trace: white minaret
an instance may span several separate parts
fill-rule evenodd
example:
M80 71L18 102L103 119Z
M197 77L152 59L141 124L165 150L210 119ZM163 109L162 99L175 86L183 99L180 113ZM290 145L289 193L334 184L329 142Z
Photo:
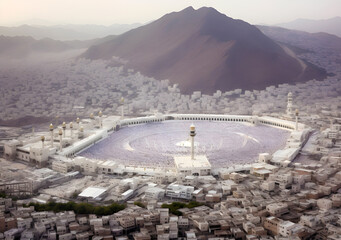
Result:
M63 136L65 139L66 133L66 123L64 122L62 124L63 132Z
M84 137L84 131L83 126L81 126L79 127L78 138L80 139Z
M102 118L103 114L102 111L99 111L98 116L99 116L99 120L100 128L102 128Z
M71 137L73 137L73 122L70 122L69 126L70 126Z
M191 144L191 160L194 160L194 138L196 134L195 127L193 124L190 126L190 130Z
M296 109L295 114L296 121L295 125L295 129L297 132L298 128L298 119L299 111L300 110Z
M52 122L49 127L51 135L51 147L53 147L54 138L53 134L54 135L53 131L54 129Z
M293 93L289 92L287 98L287 108L286 113L288 116L292 116L293 114L293 108L292 110L293 106L292 103L293 97L292 99L292 94Z
M123 96L120 100L121 108L121 119L124 119L124 100Z
M44 149L44 145L45 137L43 136L41 136L42 148L43 149Z
M60 145L60 149L58 150L62 151L62 136L63 134L62 129L59 129L59 135Z
M80 124L80 119L77 117L76 121L77 125L77 130L79 130Z

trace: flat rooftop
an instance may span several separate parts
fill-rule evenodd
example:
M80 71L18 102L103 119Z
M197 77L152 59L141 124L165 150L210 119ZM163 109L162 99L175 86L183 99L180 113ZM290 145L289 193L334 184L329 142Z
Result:
M211 168L211 165L209 161L205 155L198 155L197 157L196 155L192 161L191 156L176 156L174 157L174 161L176 168L184 169L193 168Z
M88 187L79 194L80 197L91 198L96 198L98 197L107 191L107 189L106 188L92 187Z

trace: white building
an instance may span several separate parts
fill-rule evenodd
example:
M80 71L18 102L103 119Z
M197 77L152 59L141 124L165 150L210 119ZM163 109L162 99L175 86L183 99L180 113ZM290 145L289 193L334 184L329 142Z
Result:
M30 139L26 140L26 142L21 142L17 140L12 140L5 143L4 148L4 156L9 159L15 159L15 158L28 162L33 163L39 166L45 166L47 162L49 155L55 153L55 149L43 146L41 142L38 137L37 137ZM32 142L35 141L37 142Z
M281 215L289 212L288 207L289 206L285 203L281 203L281 202L279 203L273 203L266 206L266 209L271 215L275 216L279 216Z
M173 183L169 185L168 186L166 189L166 196L172 198L176 198L185 199L189 200L192 199L192 194L194 191L194 187L190 186L184 186Z
M274 181L278 184L279 184L281 188L285 188L290 187L293 181L293 177L291 172L287 172L289 173L276 173L276 175L271 175L269 180L273 180Z
M4 156L5 158L9 158L11 159L15 157L16 155L16 150L17 146L19 146L21 144L20 141L16 140L11 140L7 142L4 145Z
M153 200L162 201L165 195L165 190L157 187L150 187L146 189L145 194L145 200Z
M113 174L117 173L114 171L117 169L117 165L114 161L108 160L106 161L98 161L97 163L97 167L98 173L107 174Z
M317 206L318 206L320 210L325 211L327 211L332 208L333 205L332 202L333 204L332 200L328 199L318 199L317 202Z
M130 189L121 194L121 200L125 201L129 199L134 194L134 190L132 189Z
M292 223L294 222L286 221L282 221L279 225L279 234L285 237L287 237L291 236L296 235L304 230L304 227L298 224Z
M198 176L202 176L209 175L211 172L211 165L208 160L206 156L202 155L195 156L195 159L191 160L190 156L176 156L174 157L174 161L178 175L186 176L191 175Z
M86 198L90 200L100 200L106 195L107 191L108 190L104 188L94 187L88 187L79 194L78 197L85 198Z
M315 228L316 226L320 224L321 221L319 220L317 216L309 215L302 215L300 218L300 222L298 222L302 225L307 226L311 228Z
M297 155L299 152L300 148L287 148L276 151L274 154L273 154L271 162L275 164L275 165L284 166L286 167Z
M258 162L268 163L271 159L271 155L268 153L260 153L259 155Z
M265 191L274 191L275 187L275 182L273 181L264 181L260 186L261 189Z
M73 165L73 162L70 160L65 160L65 158L62 162L62 160L56 160L52 162L52 169L55 171L62 173L66 173L70 171Z
M84 157L78 156L74 158L74 164L80 168L80 170L86 173L96 173L97 171L97 161L93 159L89 159Z

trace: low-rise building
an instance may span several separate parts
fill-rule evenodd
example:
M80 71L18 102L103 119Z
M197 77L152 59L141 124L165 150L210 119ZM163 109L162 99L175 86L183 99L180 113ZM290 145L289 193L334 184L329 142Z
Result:
M279 202L281 203L273 203L266 206L266 210L273 216L277 216L277 217L289 212L288 205L285 203L283 203Z
M269 231L274 235L278 235L279 233L279 226L282 221L281 219L280 219L272 216L267 218L264 221L264 228Z
M57 172L64 173L65 173L69 172L72 168L72 161L60 161L57 160L52 162L52 169Z
M318 199L317 202L317 206L318 206L320 210L325 211L327 211L333 207L333 203L332 200L328 199Z
M174 183L169 185L168 185L166 189L166 196L171 198L188 199L188 200L192 199L192 194L194 191L194 187L190 186L179 185Z
M155 187L148 187L145 191L145 200L153 200L162 201L165 195L165 190L161 188Z
M279 225L279 234L285 237L288 237L298 235L299 233L304 231L304 230L303 226L294 223L289 221L282 221Z
M17 220L15 218L11 217L0 217L0 232L3 233L6 231L13 229L17 227Z

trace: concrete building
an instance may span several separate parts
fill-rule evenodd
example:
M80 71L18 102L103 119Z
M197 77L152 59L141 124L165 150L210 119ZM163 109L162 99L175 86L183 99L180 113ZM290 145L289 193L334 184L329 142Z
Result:
M194 191L194 187L190 186L184 186L173 183L169 185L168 185L165 192L166 196L172 198L177 199L185 199L189 200L192 199L192 195Z
M165 190L161 188L155 187L148 187L145 192L145 200L153 200L162 201L164 198L165 194Z
M107 191L107 189L105 188L93 187L89 187L84 190L77 196L80 198L85 198L89 200L100 200L106 195Z
M266 210L273 216L277 216L278 217L284 214L289 212L288 205L285 203L273 203L266 206Z
M73 165L73 161L64 159L63 161L61 160L56 160L52 162L52 169L57 172L63 173L67 173L72 169Z
M279 234L279 228L280 224L282 221L282 220L272 216L267 218L266 218L264 222L264 228L272 233L272 234L277 235Z
M32 195L33 191L33 189L32 182L26 181L12 181L14 182L10 182L4 183L5 182L0 182L0 192L3 192L10 196L28 196Z
M318 199L317 202L317 206L318 206L320 210L324 211L328 211L329 210L333 207L333 203L332 200L328 199Z
M300 233L304 231L304 230L303 226L299 225L289 221L282 221L279 225L279 234L282 236L287 237L296 236Z
M15 218L11 217L0 217L0 232L3 233L6 231L13 229L17 227L17 220Z

